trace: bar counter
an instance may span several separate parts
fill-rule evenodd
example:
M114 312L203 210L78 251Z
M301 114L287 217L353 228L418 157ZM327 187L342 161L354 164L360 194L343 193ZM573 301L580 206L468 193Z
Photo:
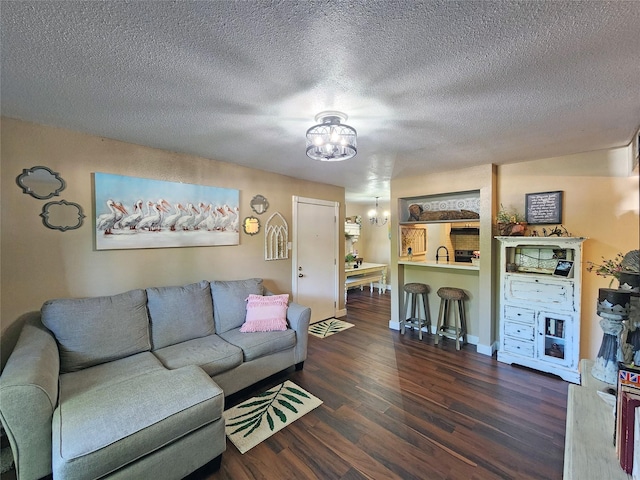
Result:
M410 261L408 260L399 260L397 265L406 265L422 267L437 268L451 269L472 270L479 271L479 266L471 263L465 262L437 262L429 260L417 260L415 259Z
M439 287L453 287L463 289L467 295L465 302L465 307L467 319L468 341L475 345L478 341L479 325L478 318L479 314L478 307L479 279L480 266L471 263L425 260L423 256L414 257L411 261L406 257L400 257L398 261L398 269L397 288L400 302L398 316L400 318L402 306L404 299L403 287L404 283L417 282L426 284L430 287L429 298L429 307L432 326L434 330L438 318L440 299L437 295ZM399 329L399 323L390 321L390 328Z

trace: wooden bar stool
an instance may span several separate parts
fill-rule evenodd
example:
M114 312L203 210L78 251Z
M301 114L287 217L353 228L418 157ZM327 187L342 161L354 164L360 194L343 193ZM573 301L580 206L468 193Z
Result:
M428 300L428 293L429 289L428 285L420 283L406 283L403 288L405 296L401 321L401 333L405 335L405 327L418 328L419 338L422 341L422 327L427 326L427 332L431 332L431 324ZM420 314L420 303L422 304L424 315L424 320ZM421 296L422 302L419 301L419 296Z
M442 287L436 292L440 299L440 304L438 321L435 339L435 343L437 346L440 336L455 339L456 343L456 350L460 349L460 341L466 344L466 319L464 307L464 300L466 297L464 290L458 288L448 287ZM452 303L454 312L455 325L450 325L449 320Z

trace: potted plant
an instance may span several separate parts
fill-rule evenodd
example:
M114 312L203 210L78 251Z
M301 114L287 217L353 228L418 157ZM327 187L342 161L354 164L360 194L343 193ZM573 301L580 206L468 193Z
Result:
M351 267L356 258L352 253L348 253L345 257L345 261L347 265L347 267Z
M498 234L502 236L524 236L526 229L526 224L524 216L515 210L508 210L501 204L496 218Z
M613 284L614 279L618 280L622 285L621 276L638 275L638 256L637 251L631 251L624 255L621 253L617 253L613 259L606 259L602 257L602 264L597 264L591 261L587 261L587 266L586 270L604 278L613 277L610 281L609 286L610 289ZM635 260L632 258L635 254ZM629 257L629 261L625 260Z

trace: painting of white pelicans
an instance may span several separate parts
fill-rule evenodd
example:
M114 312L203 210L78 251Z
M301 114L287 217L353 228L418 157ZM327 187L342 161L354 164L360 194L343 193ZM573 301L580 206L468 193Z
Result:
M96 250L204 246L239 245L239 190L233 189L156 180L102 173L94 173Z

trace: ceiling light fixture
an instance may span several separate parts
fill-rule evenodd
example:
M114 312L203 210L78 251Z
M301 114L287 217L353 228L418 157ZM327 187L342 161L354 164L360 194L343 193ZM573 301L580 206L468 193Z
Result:
M380 219L378 211L379 210L378 199L380 197L376 197L376 202L375 209L373 209L368 212L369 219L371 224L375 226L381 226L385 225L388 221L389 213L388 211L384 211Z
M355 156L357 152L357 134L355 129L348 125L339 123L348 119L347 115L341 112L333 111L325 111L316 115L315 120L322 123L313 126L306 131L306 155L312 159L322 161L341 161L349 159Z

